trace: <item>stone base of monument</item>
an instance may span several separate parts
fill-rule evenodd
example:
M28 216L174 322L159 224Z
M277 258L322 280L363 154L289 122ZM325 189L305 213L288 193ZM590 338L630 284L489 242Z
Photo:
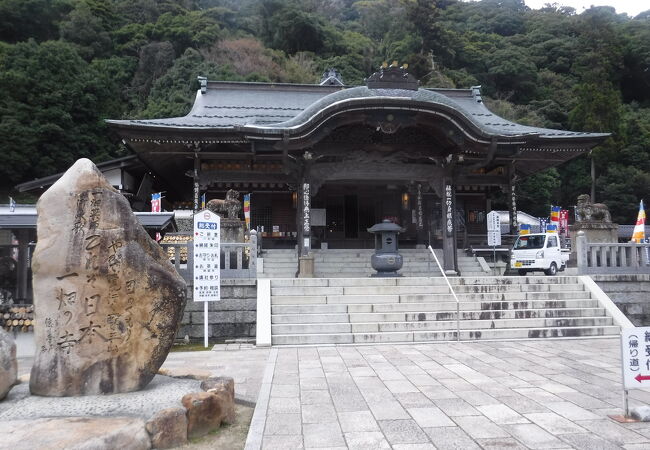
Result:
M313 278L315 269L314 264L314 258L312 254L307 256L303 256L299 257L299 271L298 278Z
M232 424L235 420L235 391L233 379L228 377L213 377L202 380L173 378L157 374L146 388L138 392L107 395L93 395L81 397L50 397L32 396L26 383L15 386L2 403L0 415L0 434L3 448L22 449L45 448L141 449L156 448L170 448L182 445L190 438L200 437L220 427L222 423Z
M577 247L576 242L577 235L579 231L583 231L589 243L618 243L618 224L601 222L577 222L574 224L569 226L569 230L571 242L571 249L570 260L575 266L576 256L576 251Z
M244 222L238 219L221 218L221 242L228 243L241 243L245 242L245 229Z
M578 231L584 231L587 241L591 243L618 243L618 224L599 222L579 222L569 227L571 240L573 249L575 249L575 241Z

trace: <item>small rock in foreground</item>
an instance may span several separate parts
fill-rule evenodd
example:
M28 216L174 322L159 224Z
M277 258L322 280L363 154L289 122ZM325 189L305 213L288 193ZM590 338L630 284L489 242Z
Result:
M177 447L187 442L187 431L188 423L185 408L168 408L160 411L153 416L146 424L146 428L151 437L151 442L153 447L159 449L164 449Z
M206 392L196 392L184 396L181 402L187 411L188 426L187 433L188 438L190 439L202 436L220 427L221 423L225 417L226 412L222 406L220 397L212 393Z
M235 394L235 388L234 379L231 377L211 377L203 381L202 381L200 386L203 391L208 391L212 389L216 389L222 385L231 395L234 400Z
M0 400L4 399L15 383L17 379L16 345L12 337L0 327Z

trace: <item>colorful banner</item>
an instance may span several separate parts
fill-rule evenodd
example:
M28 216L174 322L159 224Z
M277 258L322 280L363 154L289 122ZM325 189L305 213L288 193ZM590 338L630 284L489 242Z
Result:
M546 230L547 233L556 233L558 232L558 228L557 225L551 224L549 225L547 225Z
M246 226L247 230L250 230L250 198L251 194L250 193L244 195L244 202L243 207Z
M645 238L645 228L646 216L643 203L643 200L641 200L637 220L634 228L632 237L631 241L638 243L644 242Z
M205 193L201 195L200 200L200 207L202 210L205 209L206 201L206 193Z
M539 218L539 232L542 233L546 232L548 224L548 219L546 218Z
M551 223L555 225L558 225L559 223L561 207L559 206L552 206L551 208L550 219Z
M519 234L521 235L525 235L530 234L531 230L531 225L527 224L520 224L519 227Z
M151 212L161 212L161 205L162 193L153 193L151 196Z
M559 229L559 234L562 236L568 236L569 234L568 223L569 211L567 210L561 210L560 212Z
M161 207L162 193L160 192L158 193L153 193L151 196L151 212L161 213ZM156 242L160 242L162 238L161 234L158 231L155 236L155 238Z

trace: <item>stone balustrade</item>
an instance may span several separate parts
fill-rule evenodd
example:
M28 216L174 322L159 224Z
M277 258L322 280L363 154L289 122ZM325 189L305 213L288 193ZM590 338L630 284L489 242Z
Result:
M633 243L589 243L584 233L579 232L576 241L576 248L578 268L579 274L589 275L590 274L639 274L650 273L650 243L641 244Z

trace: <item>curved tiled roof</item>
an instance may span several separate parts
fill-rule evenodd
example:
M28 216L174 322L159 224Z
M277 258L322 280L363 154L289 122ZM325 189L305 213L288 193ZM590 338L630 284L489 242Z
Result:
M109 124L127 128L146 129L158 128L188 130L192 129L255 132L266 134L276 134L301 128L326 115L330 111L356 107L363 105L370 107L387 107L450 112L466 121L485 135L510 137L527 135L551 139L556 138L605 137L609 134L576 132L525 126L505 119L492 113L481 100L478 89L372 89L365 86L350 87L310 85L226 82L209 82L205 93L198 91L191 112L184 117L144 120L108 120Z

